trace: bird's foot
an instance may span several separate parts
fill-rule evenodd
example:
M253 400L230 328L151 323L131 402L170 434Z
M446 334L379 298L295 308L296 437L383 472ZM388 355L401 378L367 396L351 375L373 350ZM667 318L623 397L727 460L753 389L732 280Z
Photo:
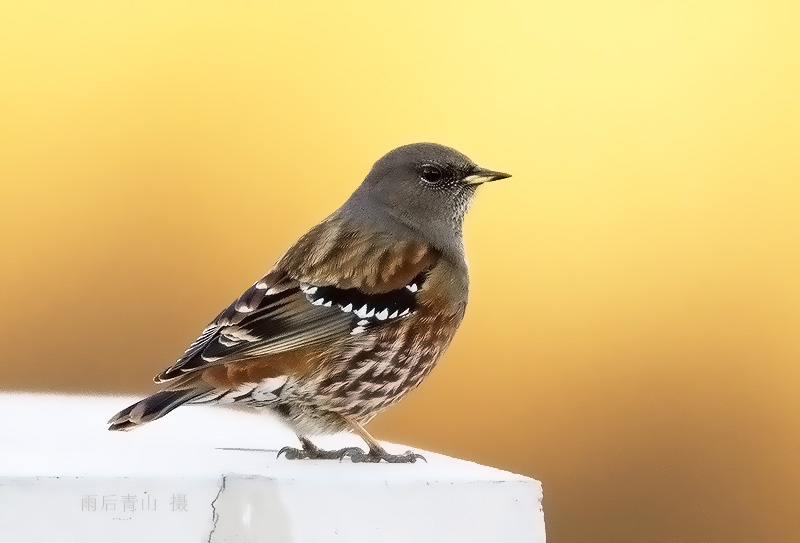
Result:
M335 450L325 450L314 447L309 447L297 448L288 446L282 448L277 455L279 459L281 455L285 455L285 458L290 460L301 459L310 459L314 460L321 459L340 459L349 453L354 452L363 454L362 450L356 447L352 447Z
M414 463L419 459L427 462L427 460L421 455L412 451L408 451L402 454L391 454L383 449L371 449L367 452L357 448L345 449L340 459L348 458L354 463L377 463L382 460L388 463Z
M324 450L319 448L305 436L298 436L303 448L284 447L278 452L277 457L284 455L288 460L303 459L337 459L341 461L348 457L352 463L377 463L382 460L388 463L414 463L419 459L428 462L422 455L409 451L402 454L390 454L376 443L371 443L367 452L357 447L348 447L336 450Z

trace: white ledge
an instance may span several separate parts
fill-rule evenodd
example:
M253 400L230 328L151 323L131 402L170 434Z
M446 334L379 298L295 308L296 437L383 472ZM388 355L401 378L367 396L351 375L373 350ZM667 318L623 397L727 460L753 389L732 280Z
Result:
M421 450L427 461L401 465L277 459L276 450L285 445L297 445L295 435L272 419L219 408L183 407L158 421L128 433L106 431L105 420L137 398L18 394L0 394L0 540L18 543L56 541L60 543L127 542L312 542L339 541L347 543L416 542L462 542L545 543L541 485L534 479ZM322 447L363 446L354 436L340 435L316 440ZM385 444L390 452L406 452L407 446Z

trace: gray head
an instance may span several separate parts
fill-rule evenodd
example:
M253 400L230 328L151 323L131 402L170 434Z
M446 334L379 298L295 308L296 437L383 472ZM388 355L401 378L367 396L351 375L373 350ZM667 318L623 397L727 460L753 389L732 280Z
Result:
M508 174L480 168L466 156L452 148L432 143L417 143L400 147L389 152L376 162L361 185L342 209L358 208L358 213L382 224L389 226L393 219L425 236L427 240L445 249L454 242L460 242L464 216L474 196L477 187L482 183L510 177Z

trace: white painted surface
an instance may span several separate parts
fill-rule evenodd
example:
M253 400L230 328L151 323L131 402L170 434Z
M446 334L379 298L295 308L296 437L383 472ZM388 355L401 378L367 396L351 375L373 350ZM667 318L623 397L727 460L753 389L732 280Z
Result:
M276 459L276 450L285 445L298 445L293 434L272 419L214 407L184 407L155 422L128 433L106 431L105 420L137 398L89 397L0 393L0 541L17 543L172 542L370 542L462 542L543 543L545 539L540 482L526 477L424 451L428 463L398 465ZM361 444L355 436L344 435L315 440L327 448ZM389 452L405 452L406 446L387 444Z

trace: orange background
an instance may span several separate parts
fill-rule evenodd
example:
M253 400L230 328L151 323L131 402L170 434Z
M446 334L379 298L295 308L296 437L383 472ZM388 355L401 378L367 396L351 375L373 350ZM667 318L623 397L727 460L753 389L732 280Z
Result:
M548 538L554 542L795 542L800 540L800 255L800 45L797 2L708 0L665 2L605 1L449 3L178 2L49 2L34 0L0 6L0 353L0 388L143 393L154 390L149 378L174 360L214 315L263 273L291 242L345 199L380 154L412 141L435 141L454 146L485 166L514 173L513 179L482 188L465 227L473 284L467 319L443 362L419 390L370 426L376 435L530 475L544 481Z

